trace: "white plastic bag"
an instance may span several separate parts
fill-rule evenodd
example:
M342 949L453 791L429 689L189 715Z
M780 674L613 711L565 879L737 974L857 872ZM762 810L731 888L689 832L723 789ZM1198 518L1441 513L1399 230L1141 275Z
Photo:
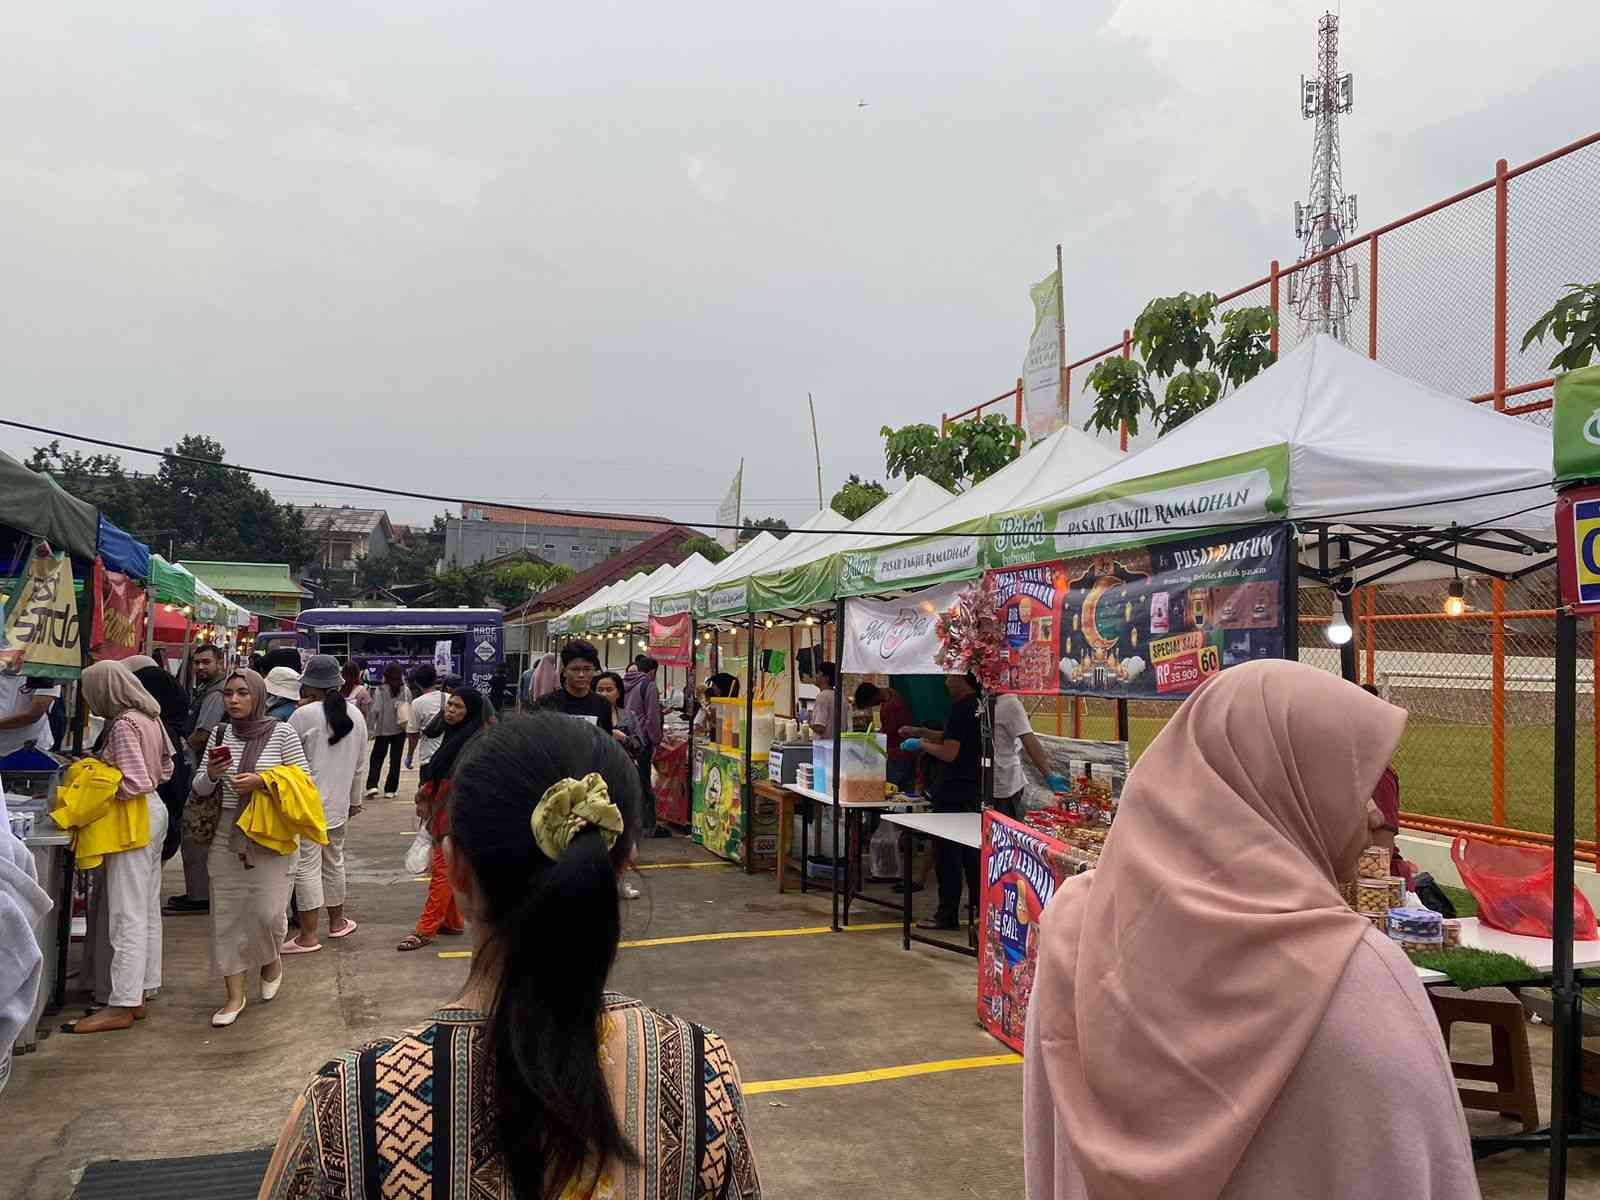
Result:
M875 879L900 879L902 869L900 850L900 828L887 822L881 822L878 829L871 838L869 848L871 877Z
M413 875L429 873L431 869L431 861L433 841L429 828L425 823L418 828L414 839L405 856L404 863L406 870Z

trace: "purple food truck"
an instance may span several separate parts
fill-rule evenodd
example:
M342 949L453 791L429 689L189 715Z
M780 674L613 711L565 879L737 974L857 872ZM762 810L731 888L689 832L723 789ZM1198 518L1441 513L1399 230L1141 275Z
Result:
M312 652L333 654L342 660L351 657L364 664L367 680L376 681L389 662L399 663L407 676L424 663L441 667L448 652L451 674L461 676L468 685L487 692L490 679L503 662L503 614L496 609L460 608L359 608L341 607L304 610L296 618L303 636L309 637Z

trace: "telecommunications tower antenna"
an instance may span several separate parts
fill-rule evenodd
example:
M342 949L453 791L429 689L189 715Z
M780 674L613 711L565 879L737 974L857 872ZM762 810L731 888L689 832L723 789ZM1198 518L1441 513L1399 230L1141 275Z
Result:
M1338 74L1338 15L1327 13L1318 21L1318 69L1314 78L1301 77L1300 107L1303 118L1316 122L1308 199L1294 204L1295 237L1303 244L1298 261L1302 262L1347 241L1357 224L1356 196L1344 192L1340 159L1339 117L1352 109L1352 74ZM1330 256L1288 275L1288 302L1298 315L1301 337L1325 331L1341 341L1348 341L1349 317L1359 297L1359 268L1341 253Z

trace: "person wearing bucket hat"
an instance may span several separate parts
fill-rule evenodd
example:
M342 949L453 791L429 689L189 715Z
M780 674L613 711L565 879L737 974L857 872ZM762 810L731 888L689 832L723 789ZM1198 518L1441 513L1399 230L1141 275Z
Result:
M267 715L275 719L287 721L297 708L301 697L301 675L289 667L280 665L272 668L264 678L269 701Z
M343 679L337 659L321 654L311 657L299 681L303 701L288 721L300 736L325 815L329 839L325 846L302 838L294 870L294 895L299 917L299 932L282 943L281 951L284 956L317 952L322 948L318 935L322 909L327 911L329 937L340 939L357 930L356 922L345 915L346 879L344 848L349 819L361 808L361 768L366 756L368 739L365 721L342 693Z

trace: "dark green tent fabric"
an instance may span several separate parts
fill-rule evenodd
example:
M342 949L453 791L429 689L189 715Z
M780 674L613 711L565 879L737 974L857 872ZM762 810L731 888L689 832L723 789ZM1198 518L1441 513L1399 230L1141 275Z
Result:
M47 475L33 471L0 451L0 524L46 540L54 549L66 551L75 558L93 560L97 551L97 512L95 508L71 496Z

